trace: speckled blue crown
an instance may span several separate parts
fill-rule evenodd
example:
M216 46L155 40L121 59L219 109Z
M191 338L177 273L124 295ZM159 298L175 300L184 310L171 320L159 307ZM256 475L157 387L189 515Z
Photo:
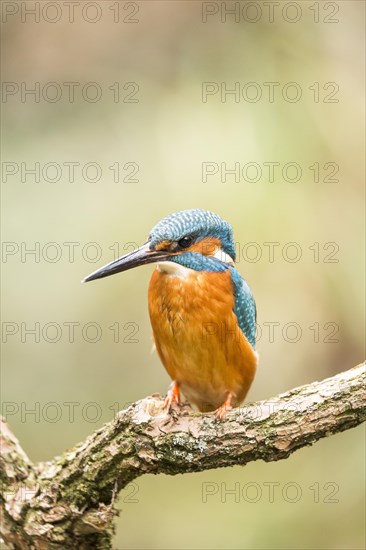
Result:
M152 247L163 241L178 241L185 236L190 235L194 236L197 242L208 236L217 237L221 242L223 251L229 255L234 261L236 256L234 244L232 228L227 222L213 212L199 209L190 209L176 212L162 219L151 231L149 237Z

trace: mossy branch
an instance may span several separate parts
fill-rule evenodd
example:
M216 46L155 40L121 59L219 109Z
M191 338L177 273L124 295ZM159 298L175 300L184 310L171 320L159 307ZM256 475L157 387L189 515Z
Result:
M366 419L365 365L361 365L320 382L316 382L297 388L266 401L255 402L229 412L224 421L216 421L213 414L195 413L187 404L176 408L168 415L163 409L163 399L157 394L135 403L119 413L114 420L96 431L82 443L49 462L33 465L3 420L1 437L2 449L0 471L2 486L2 519L1 534L9 548L29 549L111 548L112 527L115 514L114 503L117 493L134 479L144 474L179 474L248 463L256 460L273 461L287 458L293 452L322 438L355 427Z

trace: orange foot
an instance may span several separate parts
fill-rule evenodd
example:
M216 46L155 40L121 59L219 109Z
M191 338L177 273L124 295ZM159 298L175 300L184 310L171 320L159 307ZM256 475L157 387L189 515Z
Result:
M167 393L167 395L164 402L164 408L167 408L168 410L169 411L174 401L175 402L180 405L180 393L178 383L174 381L171 385Z
M231 404L232 398L232 394L230 393L229 392L225 401L221 406L217 408L215 412L215 416L217 420L223 420L225 417L227 412L233 408Z

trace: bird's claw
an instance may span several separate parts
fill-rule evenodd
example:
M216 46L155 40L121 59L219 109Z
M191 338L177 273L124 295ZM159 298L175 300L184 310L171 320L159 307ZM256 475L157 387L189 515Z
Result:
M222 405L216 409L215 414L215 416L217 420L223 420L225 417L228 411L232 410L233 406L224 404Z
M215 412L215 416L216 420L223 420L225 417L228 411L232 410L233 407L232 407L231 403L232 397L231 393L229 393L225 401L221 406L217 408Z
M179 406L180 402L180 396L179 387L177 383L173 382L168 391L164 402L164 408L166 408L169 412L173 403L176 402Z

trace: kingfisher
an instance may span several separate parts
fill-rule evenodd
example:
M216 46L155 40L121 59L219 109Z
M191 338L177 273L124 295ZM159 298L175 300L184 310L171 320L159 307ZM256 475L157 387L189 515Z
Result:
M172 381L163 406L169 411L174 403L180 404L180 392L202 412L215 411L217 419L223 419L228 411L243 401L254 379L259 356L256 351L256 305L251 289L234 266L236 255L232 229L228 222L212 212L200 209L192 209L176 212L162 219L151 231L145 244L88 275L83 282L99 279L143 265L156 263L148 288L148 306L155 346L161 360Z

